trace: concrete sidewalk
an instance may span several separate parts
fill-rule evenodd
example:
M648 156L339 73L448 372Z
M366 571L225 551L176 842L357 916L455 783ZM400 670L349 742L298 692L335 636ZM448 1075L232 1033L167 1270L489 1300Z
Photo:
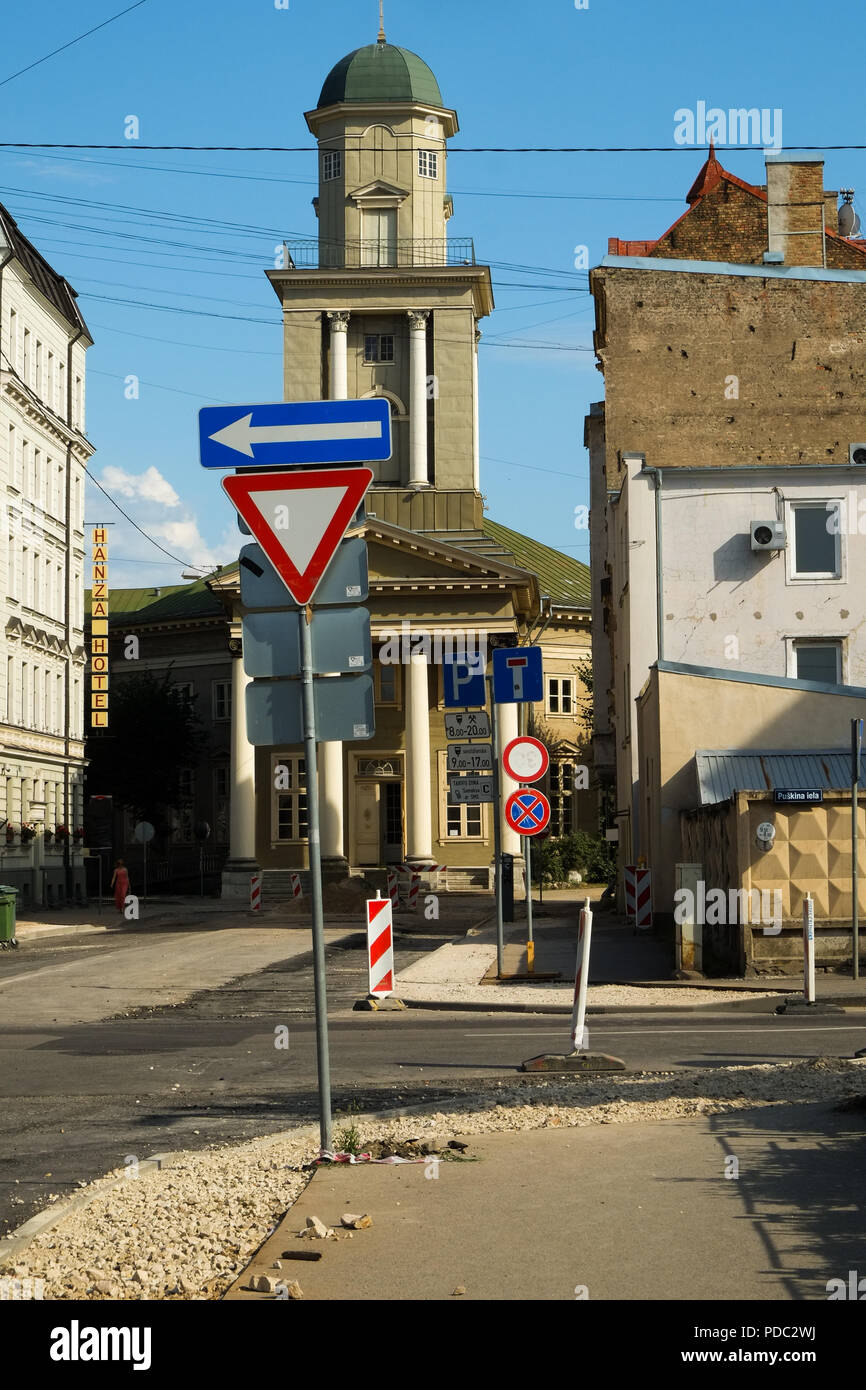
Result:
M403 1002L416 1007L570 1013L572 1008L577 939L577 916L586 895L576 890L560 894L534 917L535 976L559 976L552 979L534 978L528 973L525 923L507 923L502 980L498 976L495 926L490 923L422 958L397 976L396 993ZM673 978L673 955L670 943L653 933L636 933L630 922L611 913L594 914L587 1009L589 1013L651 1009L749 1008L757 1000L781 1002L786 996L802 994L802 976L680 980ZM850 974L817 972L817 1000L866 1008L866 977L854 982Z
M866 1114L816 1103L769 1106L683 1120L471 1136L468 1151L475 1161L432 1164L332 1166L322 1168L225 1297L236 1301L275 1297L249 1291L250 1276L263 1273L287 1284L296 1279L310 1300L431 1301L463 1296L471 1300L615 1300L827 1299L827 1282L863 1266L863 1225L851 1215L853 1195L859 1190L866 1144ZM309 1215L337 1227L344 1212L371 1215L372 1227L338 1240L297 1239ZM322 1252L316 1264L282 1257L292 1252Z

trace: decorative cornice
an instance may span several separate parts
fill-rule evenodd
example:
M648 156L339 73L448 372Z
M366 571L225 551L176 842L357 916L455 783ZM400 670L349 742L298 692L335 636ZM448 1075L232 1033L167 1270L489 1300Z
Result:
M61 418L50 411L39 400L18 378L8 371L0 371L0 381L6 394L14 398L27 416L44 430L54 436L64 447L71 446L81 457L84 462L95 452L95 447L78 431L71 428Z

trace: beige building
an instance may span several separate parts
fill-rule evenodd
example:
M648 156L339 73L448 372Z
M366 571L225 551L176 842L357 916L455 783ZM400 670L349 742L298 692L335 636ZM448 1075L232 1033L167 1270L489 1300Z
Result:
M5 509L0 539L0 797L0 878L18 888L22 905L60 902L83 892L82 846L73 833L83 825L84 717L84 468L94 449L85 436L85 354L92 341L77 304L75 291L46 261L0 205L0 488Z
M333 874L391 864L446 865L448 886L489 882L494 832L491 806L457 806L448 801L442 672L435 653L437 639L480 640L489 650L541 638L546 664L545 703L536 713L563 744L552 778L556 827L563 832L596 822L595 793L576 772L582 740L580 661L589 657L589 587L586 566L485 518L480 476L477 354L481 323L493 309L490 269L476 262L472 240L450 241L445 234L452 207L446 181L447 141L458 129L456 112L445 105L433 73L417 55L389 45L383 37L345 57L325 79L318 105L305 118L319 145L318 239L285 247L282 268L267 272L284 311L285 399L302 400L384 397L390 401L395 444L391 460L379 465L365 505L374 652L404 630L431 639L432 655L375 665L376 733L368 742L319 745L321 844L324 867ZM285 871L306 866L306 773L302 748L253 749L247 742L243 716L246 675L240 658L232 664L231 854L223 875L224 891L245 894L251 869L260 866L276 889ZM211 580L230 617L234 651L239 651L243 620L236 567ZM518 733L518 707L498 707L500 746ZM503 849L519 854L518 836L503 826ZM275 767L288 767L291 787L275 787Z

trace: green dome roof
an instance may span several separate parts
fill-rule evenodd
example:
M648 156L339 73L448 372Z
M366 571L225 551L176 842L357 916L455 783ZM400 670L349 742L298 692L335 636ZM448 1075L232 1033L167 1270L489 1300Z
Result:
M413 101L442 108L443 104L438 82L428 65L414 52L381 42L357 49L341 59L330 72L323 85L317 110L340 102L382 102Z

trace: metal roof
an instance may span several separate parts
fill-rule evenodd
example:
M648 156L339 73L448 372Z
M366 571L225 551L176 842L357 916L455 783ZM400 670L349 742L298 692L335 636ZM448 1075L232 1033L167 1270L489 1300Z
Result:
M89 338L89 331L78 306L76 293L66 280L54 270L31 242L24 236L15 220L4 205L0 203L0 234L4 234L7 242L14 256L33 282L37 289L73 327L83 329Z
M559 606L570 606L589 609L591 605L591 585L589 568L583 563L544 544L484 517L482 521L482 528L486 536L515 558L519 566L537 575L542 592L550 595L553 603Z
M850 750L698 750L695 754L699 801L702 806L726 801L735 791L767 791L775 788L810 789L844 789L850 786L851 759Z
M441 107L443 103L439 85L432 71L422 58L410 51L381 41L355 50L340 60L329 73L322 88L317 109L322 109L339 102L372 102L411 101Z

